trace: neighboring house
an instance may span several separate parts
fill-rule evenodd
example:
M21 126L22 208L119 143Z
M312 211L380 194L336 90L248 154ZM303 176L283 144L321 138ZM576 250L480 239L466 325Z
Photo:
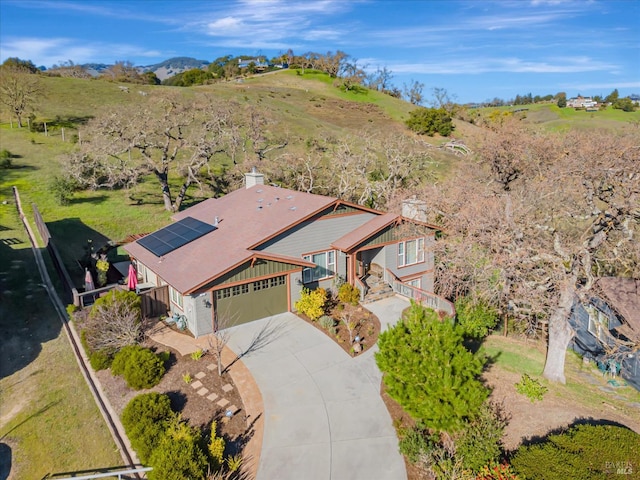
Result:
M247 68L252 64L253 64L256 70L264 70L268 68L269 64L262 59L258 58L239 60L238 67L242 69Z
M590 108L597 107L597 102L590 97L585 97L580 96L576 97L573 97L567 100L567 107L578 108Z
M206 200L173 216L175 223L124 246L135 262L140 280L148 286L168 285L172 313L184 314L189 329L196 337L211 333L214 324L226 327L293 310L303 288L333 288L340 282L349 282L364 291L366 280L374 270L400 293L418 298L442 300L432 294L434 259L430 245L434 242L436 227L401 215L385 213L334 198L264 185L264 176L254 170L245 176L245 187L220 198ZM420 202L407 203L408 212Z
M634 279L614 277L602 277L597 280L592 290L588 303L576 302L573 308L570 324L576 332L570 348L582 355L595 360L603 369L607 368L608 373L619 374L633 386L640 391L640 279Z

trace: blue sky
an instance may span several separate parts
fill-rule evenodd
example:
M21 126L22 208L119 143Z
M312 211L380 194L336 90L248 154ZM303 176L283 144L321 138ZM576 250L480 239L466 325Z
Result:
M386 0L184 0L178 1L0 0L0 58L19 57L47 67L68 60L78 63L113 63L119 60L128 60L139 66L154 64L175 56L187 56L210 61L224 55L265 55L270 58L291 48L296 54L342 50L369 70L385 67L393 73L392 83L401 88L415 80L424 84L426 94L434 87L443 87L460 102L482 101L496 97L508 99L520 94L545 95L565 91L569 96L607 94L617 87L622 96L640 92L640 0L504 0L488 1Z

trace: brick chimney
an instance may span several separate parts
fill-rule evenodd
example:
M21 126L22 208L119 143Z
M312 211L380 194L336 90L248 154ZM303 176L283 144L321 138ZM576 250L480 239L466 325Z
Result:
M256 185L264 185L264 175L258 172L255 166L253 166L251 172L245 174L245 187L250 188Z

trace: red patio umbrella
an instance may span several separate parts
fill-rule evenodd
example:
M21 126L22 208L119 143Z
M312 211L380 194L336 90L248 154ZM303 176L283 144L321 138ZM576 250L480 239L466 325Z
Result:
M85 292L90 291L95 289L95 287L92 276L91 272L87 269L85 267Z
M133 264L132 263L129 265L127 286L130 291L138 289L137 288L138 282L137 277L137 273Z

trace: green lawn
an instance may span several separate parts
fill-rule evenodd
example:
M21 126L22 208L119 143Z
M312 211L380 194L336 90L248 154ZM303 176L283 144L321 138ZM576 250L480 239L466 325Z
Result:
M545 350L543 345L533 342L524 347L522 341L503 337L499 335L488 336L480 350L490 357L498 368L506 371L530 375L549 388L549 394L564 398L569 402L582 404L586 407L597 409L602 406L604 400L617 410L640 420L640 411L636 408L630 407L629 403L640 403L640 392L630 386L620 387L616 389L615 395L609 395L603 392L600 387L607 387L606 380L593 364L584 364L579 356L572 351L568 351L566 356L565 373L567 381L565 385L549 382L542 377L545 359ZM593 379L593 383L585 381L586 375Z
M79 369L59 320L44 290L26 237L16 212L15 206L11 200L6 204L0 202L0 442L10 446L10 458L0 457L0 464L12 466L13 479L40 479L49 473L64 472L119 465L123 463L118 451ZM2 177L2 200L7 200L5 183Z

